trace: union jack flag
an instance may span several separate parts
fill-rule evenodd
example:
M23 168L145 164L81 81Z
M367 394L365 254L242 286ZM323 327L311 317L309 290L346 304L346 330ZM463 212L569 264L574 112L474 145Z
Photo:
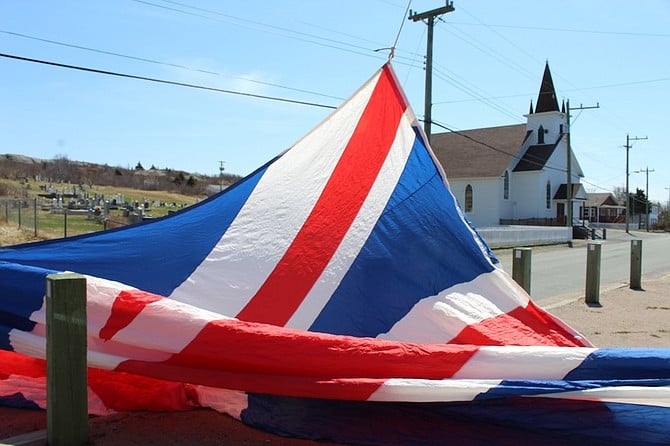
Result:
M89 410L95 415L117 410L181 410L204 405L232 415L250 425L283 435L366 444L514 444L525 443L670 444L670 349L596 349L578 333L534 304L528 295L499 267L500 263L462 213L389 64L385 65L334 113L285 152L222 193L168 217L105 232L0 249L0 404L45 408L45 277L64 270L84 274L87 280Z

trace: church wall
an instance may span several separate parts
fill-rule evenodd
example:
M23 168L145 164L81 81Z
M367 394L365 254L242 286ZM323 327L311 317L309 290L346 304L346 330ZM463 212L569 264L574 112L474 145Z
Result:
M544 204L545 183L542 183L542 179L540 173L535 170L530 172L517 172L513 173L512 178L511 190L513 199L512 202L512 219L544 218L544 212L539 213L540 204Z
M527 121L527 130L533 130L533 133L530 138L530 144L538 144L538 138L537 131L541 125L545 131L544 139L545 143L552 143L559 139L561 135L561 124L564 124L564 129L565 131L566 116L564 113L556 112L547 112L528 115L526 115Z
M487 227L499 225L500 213L500 207L502 199L502 183L500 179L496 178L486 178L482 179L458 179L449 181L451 190L465 214L475 227ZM473 204L471 212L465 212L465 190L468 184L472 185L473 193Z

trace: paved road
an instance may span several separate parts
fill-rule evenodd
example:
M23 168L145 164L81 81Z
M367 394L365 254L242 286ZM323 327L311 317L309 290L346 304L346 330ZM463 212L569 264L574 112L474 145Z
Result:
M607 241L602 241L601 256L601 291L628 282L630 275L630 259L631 239L642 239L642 285L644 289L644 278L670 272L670 233L652 233L633 231L629 234L621 230L607 230ZM586 271L587 241L575 240L572 248L565 245L532 248L531 275L531 295L536 300L565 295L584 295ZM506 272L512 273L512 249L494 250Z

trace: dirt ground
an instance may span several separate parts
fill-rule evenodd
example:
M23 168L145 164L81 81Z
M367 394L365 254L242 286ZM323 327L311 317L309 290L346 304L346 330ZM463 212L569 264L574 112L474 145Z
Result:
M600 293L600 306L586 305L582 296L577 298L561 296L542 302L542 306L551 313L579 331L597 347L631 347L670 348L670 274L651 278L643 278L641 291L630 289L626 283L614 285Z
M247 426L229 416L205 409L200 409L184 412L133 412L119 413L103 417L92 417L89 422L89 443L96 446L145 445L211 445L224 446L228 445L245 446L267 445L282 446L323 446L335 444L276 436ZM0 407L0 444L22 444L9 438L22 434L46 429L46 411L40 411L4 408ZM46 445L46 439L38 439L28 444Z

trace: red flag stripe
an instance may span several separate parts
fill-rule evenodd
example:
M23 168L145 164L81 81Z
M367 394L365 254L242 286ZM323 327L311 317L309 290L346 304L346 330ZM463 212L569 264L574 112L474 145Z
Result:
M208 386L267 393L336 398L346 398L365 400L388 378L442 379L452 377L478 350L478 346L409 343L315 333L235 320L217 320L209 323L185 349L163 362L148 362L140 360L127 360L119 364L115 370L148 375L160 379L175 380ZM352 380L344 389L342 383Z
M530 301L526 307L519 307L507 313L499 315L465 327L457 336L449 341L450 344L483 345L554 346L577 347L591 346L587 341L576 338L574 334L562 325L557 323L553 317L535 305Z
M283 257L258 291L236 317L242 320L260 322L283 326L299 306L330 260L362 206L387 156L397 132L397 126L406 108L404 99L396 84L389 67L385 66L382 71L369 101L343 154L312 211Z
M104 327L99 330L99 337L104 340L109 340L121 330L129 325L139 314L146 306L161 299L161 296L138 290L121 291L116 298L112 306L111 313Z

